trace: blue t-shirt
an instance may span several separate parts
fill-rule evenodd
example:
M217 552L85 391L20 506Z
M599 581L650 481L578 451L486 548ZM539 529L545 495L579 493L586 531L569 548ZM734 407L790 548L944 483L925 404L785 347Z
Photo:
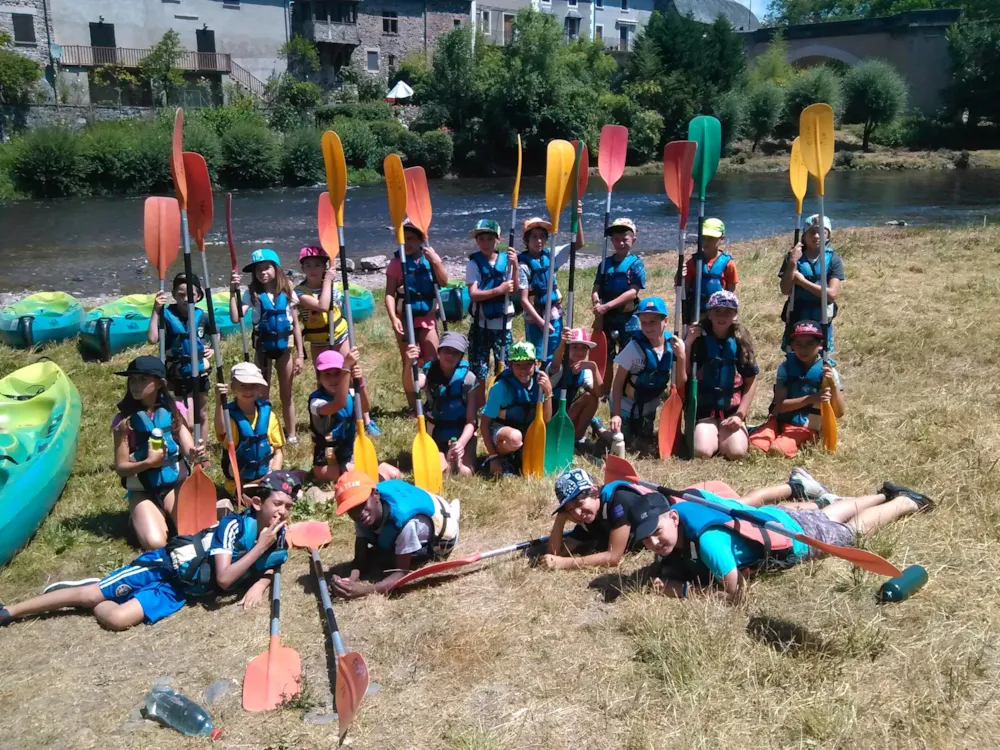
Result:
M514 397L507 383L497 378L494 383L488 394L486 405L482 408L482 414L491 419L497 419L501 411L507 409L514 402Z
M218 524L213 535L209 551L210 555L227 554L231 555L231 562L235 562L251 550L257 539L256 535L252 540L244 540L245 526L248 516L246 512L235 514L228 514ZM263 556L275 550L288 549L284 530L282 530L275 544Z
M764 560L761 546L745 539L734 531L721 527L714 527L703 533L698 540L698 552L700 560L716 578L721 579L735 569L752 566ZM789 514L779 508L771 506L753 509L758 513L781 524L792 531L802 532L801 526L795 522ZM801 542L793 540L793 554L803 558L808 555L809 547ZM747 508L737 500L712 497L713 501L734 508Z

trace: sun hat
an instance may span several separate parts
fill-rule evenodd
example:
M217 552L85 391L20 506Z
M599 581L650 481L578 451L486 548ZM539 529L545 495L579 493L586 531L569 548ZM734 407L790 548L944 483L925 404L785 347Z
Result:
M157 377L162 379L166 379L167 375L164 363L158 357L150 355L141 355L130 362L126 370L117 372L114 374L121 376L129 377L133 375L139 375Z
M590 336L586 329L582 328L574 328L569 330L570 339L568 345L579 344L585 345L589 349L595 348L597 344L591 340Z
M707 305L707 309L718 308L725 308L738 310L739 302L736 294L727 290L720 290L712 294L709 298Z
M260 385L267 386L268 382L264 378L260 369L256 364L249 362L241 362L234 365L231 369L231 379L243 384L252 385Z
M255 265L262 262L271 262L280 267L281 265L279 257L275 251L267 248L263 248L254 251L251 256L251 262L242 268L243 272L252 272Z
M646 313L653 313L668 317L668 309L663 299L659 297L650 297L642 300L636 312L639 315Z
M315 245L308 245L301 248L298 258L300 263L310 257L319 257L329 261L329 256L322 247Z
M358 470L350 470L341 475L337 481L335 488L336 516L340 516L352 509L365 503L376 488L375 482L365 473Z
M438 348L450 348L462 353L467 351L469 344L467 336L461 333L453 331L450 331L443 334L439 343Z
M725 225L722 220L715 218L709 218L704 220L702 227L702 233L704 237L720 238L725 236Z
M642 540L652 535L656 530L661 515L669 510L669 504L662 494L656 493L651 493L639 497L633 504L630 511L634 538L638 540Z
M479 219L470 233L471 237L475 237L481 233L493 233L499 238L501 231L500 225L495 221L487 219Z
M630 219L622 217L614 220L608 227L605 233L608 236L616 232L630 230L635 236L636 232L636 227L633 221Z
M525 220L523 227L523 235L527 235L533 228L541 228L547 233L551 233L551 223L541 217L531 217Z
M318 372L335 369L340 370L344 369L344 357L338 351L332 350L325 350L316 357L315 362L315 370Z
M792 339L801 336L811 336L822 340L823 336L819 323L809 320L805 320L797 323L794 328L789 338Z
M807 229L815 226L818 227L819 223L819 214L814 214L806 219L806 225ZM823 216L823 224L825 229L832 234L832 222L828 216Z
M537 361L535 346L530 342L523 341L514 343L509 349L507 359L509 362L530 361Z
M597 482L591 474L579 468L575 468L562 474L555 483L555 493L559 505L553 513L554 516L564 509L566 505L573 501L583 494L598 488Z

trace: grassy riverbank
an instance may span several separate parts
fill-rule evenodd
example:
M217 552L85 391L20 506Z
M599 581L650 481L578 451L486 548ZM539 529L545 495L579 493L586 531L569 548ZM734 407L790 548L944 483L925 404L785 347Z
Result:
M665 601L631 588L632 576L650 561L648 553L628 557L621 572L545 573L517 558L503 559L487 569L390 599L378 597L335 605L346 643L363 654L382 691L366 699L352 731L355 747L499 749L514 748L985 747L998 737L996 637L1000 624L996 582L1000 577L999 383L1000 325L993 311L1000 275L1000 231L847 229L833 237L849 272L836 333L848 404L836 457L811 450L798 461L842 494L864 494L886 478L918 486L939 501L935 514L910 518L876 537L870 546L903 566L919 561L932 579L915 600L881 608L872 599L880 580L830 559L756 582L746 609L728 609L711 600ZM295 551L283 577L282 642L302 654L304 692L294 705L270 714L243 714L238 686L248 660L266 648L268 614L264 606L246 614L234 606L191 606L163 623L122 634L103 632L88 616L53 616L0 629L0 735L8 747L202 747L155 726L125 727L155 678L172 674L175 686L198 700L212 680L233 679L233 689L211 709L226 747L331 747L336 730L302 721L330 698L323 630L304 554ZM120 355L109 364L85 363L68 343L44 352L67 369L84 398L83 428L76 467L63 496L31 545L0 573L0 599L19 601L52 580L105 573L136 555L123 540L127 514L112 468L109 423L124 383L113 375L135 352ZM462 555L546 533L553 501L551 481L507 480L497 483L447 480L444 494L463 499ZM740 268L744 319L755 335L763 376L751 421L763 419L779 355L780 324L775 272L787 248L785 237L733 245ZM395 343L382 313L358 327L378 419L386 434L375 442L381 459L406 462L415 426L404 416ZM794 462L756 455L738 464L641 460L643 474L676 485L707 478L722 478L740 491L783 481ZM673 256L647 257L650 288L672 300ZM336 519L333 544L322 554L328 567L350 557L350 524ZM0 347L0 373L5 374L35 357ZM305 426L302 445L290 452L290 465L306 466L311 454ZM332 518L331 510L299 507L296 515ZM311 378L296 382L297 404L304 405ZM237 359L237 341L227 343L228 362Z

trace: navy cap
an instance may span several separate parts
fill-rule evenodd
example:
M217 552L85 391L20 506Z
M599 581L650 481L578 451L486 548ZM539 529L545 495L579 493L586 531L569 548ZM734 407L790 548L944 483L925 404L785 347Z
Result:
M640 541L650 536L655 532L661 515L669 510L669 504L664 496L654 492L640 497L631 507L630 512L634 538Z
M275 470L267 474L257 482L257 487L266 490L283 492L293 497L303 484L301 472L284 470Z
M119 371L114 374L127 377L134 375L139 375L157 377L162 379L166 379L167 375L165 367L163 363L158 357L150 355L142 355L132 360L125 371Z
M555 515L564 509L567 504L573 501L585 493L597 489L598 485L592 475L581 469L575 468L562 474L555 483L555 493L559 505L553 513Z

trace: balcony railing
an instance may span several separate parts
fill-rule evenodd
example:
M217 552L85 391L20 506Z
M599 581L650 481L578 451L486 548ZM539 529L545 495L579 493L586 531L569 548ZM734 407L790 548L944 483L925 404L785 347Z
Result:
M308 39L315 42L331 43L356 45L360 45L360 34L356 23L345 23L321 21L310 21L302 24L301 28L304 36Z
M152 50L114 47L101 47L77 45L63 45L60 64L70 66L95 67L117 66L136 69ZM177 67L183 70L219 72L228 73L233 68L229 54L225 53L184 51L177 63Z

